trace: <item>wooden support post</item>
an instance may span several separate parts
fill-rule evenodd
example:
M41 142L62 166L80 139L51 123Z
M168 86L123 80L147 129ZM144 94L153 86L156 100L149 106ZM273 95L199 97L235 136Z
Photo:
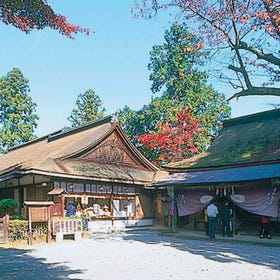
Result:
M63 192L61 195L61 206L62 210L61 208L62 217L66 216L64 215L65 201L65 196Z
M4 242L5 244L8 243L9 239L9 214L6 214L4 218L3 224L4 228L3 236L4 238Z
M28 245L33 245L33 240L32 227L31 214L30 207L28 207L28 211L29 223L28 240Z
M50 207L48 207L47 210L48 219L47 224L47 229L48 227L47 234L47 243L50 243L51 241L51 220L50 211Z
M168 187L168 194L171 199L169 212L171 223L171 228L172 232L176 232L177 230L177 217L176 204L174 190L174 186L170 186L172 187Z

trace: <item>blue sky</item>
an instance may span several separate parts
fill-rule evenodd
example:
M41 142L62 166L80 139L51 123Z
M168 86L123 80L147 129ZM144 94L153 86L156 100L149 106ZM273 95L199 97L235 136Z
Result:
M149 73L147 66L149 59L149 53L154 45L163 43L164 30L169 28L171 20L168 15L162 14L151 20L132 19L129 9L133 4L134 0L104 0L100 1L94 0L63 0L57 1L51 0L47 2L53 7L55 12L65 15L68 21L90 29L95 32L89 36L78 34L73 41L61 35L56 31L49 29L41 31L34 31L27 35L11 26L0 24L1 43L0 52L0 76L6 75L8 71L15 67L19 68L25 77L29 79L32 100L37 104L37 113L40 118L36 132L39 137L60 129L69 124L67 120L74 106L78 95L91 87L101 99L106 110L106 114L111 114L127 105L135 110L139 109L150 101L152 94L150 90ZM279 99L267 96L261 98L253 97L230 101L232 109L232 117L240 116L273 108L268 103L279 103ZM228 97L232 94L232 89L223 87L217 83L212 86L222 92Z

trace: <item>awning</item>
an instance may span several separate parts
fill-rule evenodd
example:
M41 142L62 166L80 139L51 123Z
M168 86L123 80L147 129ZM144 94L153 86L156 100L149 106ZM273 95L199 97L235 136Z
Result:
M63 193L64 192L66 191L63 189L62 189L55 188L46 194L51 195L59 195Z
M195 171L188 171L176 173L173 173L166 177L162 179L155 182L154 186L183 185L213 184L235 182L248 181L277 178L280 178L280 162L275 164L267 164L251 166L235 167L230 168L205 170Z

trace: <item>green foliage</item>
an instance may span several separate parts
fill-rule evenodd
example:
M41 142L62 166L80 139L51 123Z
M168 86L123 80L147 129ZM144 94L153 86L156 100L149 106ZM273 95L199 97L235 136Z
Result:
M2 199L0 202L0 209L5 210L7 214L8 213L9 213L14 209L18 207L19 207L19 202L16 201L16 200L9 198L5 199Z
M86 123L100 118L104 116L105 109L102 107L102 103L98 95L96 95L94 91L92 89L88 89L84 94L80 94L77 99L76 102L76 106L72 111L70 117L68 117L68 120L72 123L72 127L76 127Z
M175 123L178 112L187 109L194 119L198 119L200 124L203 129L194 133L194 145L199 153L204 151L211 143L213 139L218 133L223 119L230 116L230 108L225 100L225 96L207 85L207 77L206 73L199 71L199 67L207 57L207 53L202 52L201 46L197 37L188 32L185 25L172 25L170 29L165 32L165 42L161 45L153 47L148 68L151 72L150 79L152 83L151 91L162 95L152 98L151 102L138 111L134 111L127 107L119 111L119 119L124 130L139 150L148 158L153 161L155 158L155 152L145 149L134 136L139 135L158 132L157 122L165 123Z
M35 113L36 109L36 105L28 94L30 91L27 79L23 75L19 69L13 68L7 75L0 78L0 152L2 153L7 151L11 147L31 140L35 138L34 131L37 126L38 115Z
M24 220L24 217L22 215L18 214L12 214L14 215L10 215L10 220Z

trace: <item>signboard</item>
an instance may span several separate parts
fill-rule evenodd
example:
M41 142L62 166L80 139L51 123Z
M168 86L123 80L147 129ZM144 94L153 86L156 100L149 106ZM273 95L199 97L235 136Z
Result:
M29 210L29 219L33 222L47 222L49 218L48 217L48 209L49 207L44 206L42 207L30 207Z

